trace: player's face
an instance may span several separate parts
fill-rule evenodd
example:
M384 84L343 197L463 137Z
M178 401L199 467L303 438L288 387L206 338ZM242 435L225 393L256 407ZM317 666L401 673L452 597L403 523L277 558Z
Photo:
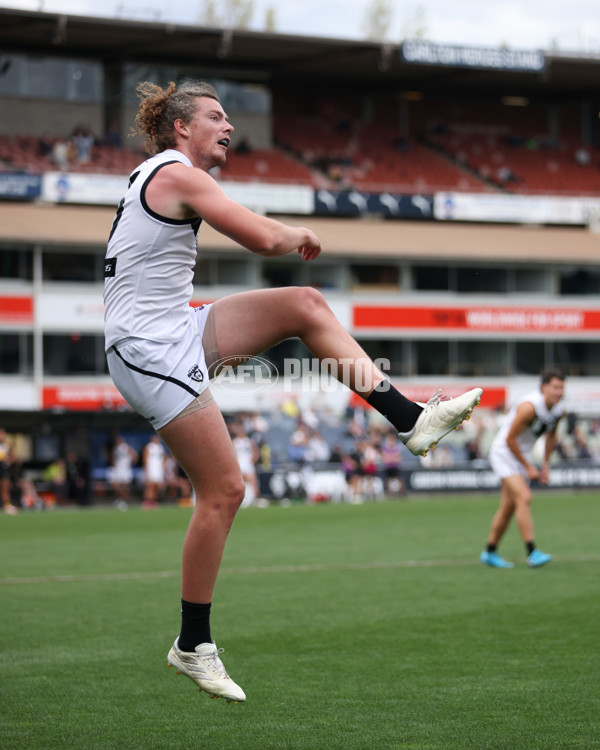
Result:
M542 385L542 390L546 403L549 408L558 403L562 399L564 392L564 381L557 378L552 378L547 384Z
M191 135L190 144L198 163L205 169L209 169L215 166L223 166L226 161L226 153L229 146L231 134L235 128L230 124L220 103L210 97L198 97L194 116L188 126Z

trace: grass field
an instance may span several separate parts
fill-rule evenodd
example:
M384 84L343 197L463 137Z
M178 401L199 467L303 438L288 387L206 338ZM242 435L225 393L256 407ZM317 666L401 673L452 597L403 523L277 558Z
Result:
M539 544L556 557L548 567L528 570L516 529L511 527L501 552L518 563L514 570L491 570L478 563L497 497L440 498L349 506L303 506L241 510L231 535L213 605L213 632L231 676L247 691L247 703L235 705L199 694L191 681L166 669L166 653L179 629L179 558L189 510L167 508L156 511L68 510L0 518L0 745L1 749L262 750L377 750L408 748L416 750L535 750L600 748L600 493L575 493L566 495L538 494L534 508Z

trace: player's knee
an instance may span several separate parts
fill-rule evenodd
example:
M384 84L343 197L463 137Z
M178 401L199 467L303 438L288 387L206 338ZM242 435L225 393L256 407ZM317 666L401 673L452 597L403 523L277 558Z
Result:
M303 321L305 326L310 327L315 324L322 323L324 313L331 314L331 311L322 294L317 290L311 287L297 287L293 289L294 298L294 302L299 318Z
M233 477L223 483L222 489L220 494L219 503L224 509L226 513L235 514L244 499L246 488L241 474L239 477Z
M522 492L516 500L517 507L529 508L531 506L532 498L532 492Z

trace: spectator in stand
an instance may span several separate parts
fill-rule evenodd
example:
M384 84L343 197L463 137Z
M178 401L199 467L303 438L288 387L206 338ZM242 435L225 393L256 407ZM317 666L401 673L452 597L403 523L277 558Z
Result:
M344 473L351 500L358 500L360 497L359 488L361 476L360 457L358 453L356 451L345 453L342 458L341 467Z
M7 439L5 428L0 428L0 498L4 512L10 515L16 515L18 511L11 501L10 459L10 445Z
M394 432L388 432L385 436L381 448L381 457L384 474L386 492L390 495L404 495L406 491L405 484L401 474L402 460L402 456L401 445Z
M14 506L28 509L42 510L44 507L44 502L39 496L32 480L26 476L24 469L22 460L16 454L11 445L9 457L9 473L11 485L11 500Z
M68 502L68 491L66 467L65 459L59 458L47 466L42 475L43 480L49 484L50 491L54 497L56 504L63 505Z
M300 422L295 430L289 438L288 449L288 456L289 460L295 463L302 464L305 462L309 438L308 429L304 423Z
M95 142L95 138L90 127L88 125L80 124L73 131L71 137L75 145L76 153L76 159L79 164L87 164L91 160L92 148Z
M44 134L38 138L38 155L43 158L51 158L53 149L53 140L48 134Z
M67 494L70 500L74 500L80 505L86 505L90 503L89 488L89 475L87 463L84 459L79 458L74 452L68 452L65 463L67 483Z
M244 135L240 139L234 149L234 152L240 155L245 155L251 153L253 149L249 141L248 137Z
M164 488L165 480L165 450L161 441L158 435L154 434L148 443L143 447L142 457L144 472L144 491L142 504L142 508L146 510L157 508L159 505L158 499Z
M320 432L316 430L312 430L310 433L307 445L306 456L307 461L319 463L328 463L331 453L329 446Z
M58 139L54 144L52 151L52 159L60 170L68 171L76 160L76 148L72 139Z
M169 501L176 502L181 507L193 507L192 492L191 486L188 478L171 453L167 452L165 458L165 490L166 496Z

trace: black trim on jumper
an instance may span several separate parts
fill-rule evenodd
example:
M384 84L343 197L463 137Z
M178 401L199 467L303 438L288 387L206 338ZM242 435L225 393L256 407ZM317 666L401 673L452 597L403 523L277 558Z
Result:
M164 223L179 226L190 225L196 236L202 220L201 217L195 217L191 219L174 219L163 216L151 210L147 203L145 195L149 183L159 170L167 165L176 164L183 164L178 160L171 160L158 165L145 180L140 192L140 199L142 206L147 213L154 218Z
M129 369L139 373L145 375L173 383L181 387L195 397L201 395L189 386L176 378L145 370L136 366L124 359L120 352L118 351L117 347L113 345L112 347L117 355Z

